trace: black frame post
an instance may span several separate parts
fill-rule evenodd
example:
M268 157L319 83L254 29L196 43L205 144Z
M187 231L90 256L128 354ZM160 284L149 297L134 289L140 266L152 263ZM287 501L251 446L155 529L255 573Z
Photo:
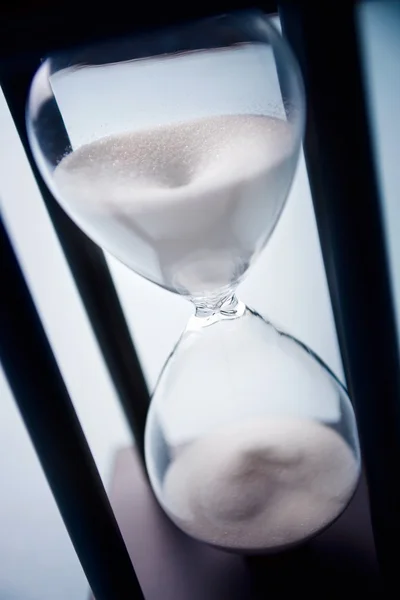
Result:
M376 548L385 581L398 584L398 549L400 533L400 361L381 205L375 172L357 34L356 3L348 0L329 3L296 2L288 0L280 2L280 14L283 30L299 60L305 84L307 99L307 125L305 139L305 153L316 217L343 360L351 396L355 406L368 485Z
M95 464L45 333L2 221L0 221L0 252L2 259L2 291L0 295L0 357L8 382L57 504L89 583L97 600L120 600L144 598L133 567Z

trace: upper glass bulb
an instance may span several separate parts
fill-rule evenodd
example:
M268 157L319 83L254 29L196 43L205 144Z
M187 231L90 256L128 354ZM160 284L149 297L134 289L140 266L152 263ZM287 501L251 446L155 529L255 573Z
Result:
M168 289L196 299L221 295L238 283L273 231L287 197L297 163L303 129L304 105L301 81L293 56L281 37L261 14L236 14L203 21L153 36L125 40L71 52L45 60L33 81L28 107L28 131L34 154L43 176L54 195L69 215L94 241L144 277Z

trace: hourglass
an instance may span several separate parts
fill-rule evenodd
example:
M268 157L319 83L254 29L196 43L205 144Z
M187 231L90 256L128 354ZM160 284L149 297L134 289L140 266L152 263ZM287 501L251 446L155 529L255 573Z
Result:
M264 15L255 12L227 15L93 47L76 49L45 60L34 79L28 103L27 122L30 143L42 175L61 206L91 239L145 278L192 301L195 311L163 370L151 402L146 429L146 463L152 488L163 509L180 528L195 538L224 549L241 552L273 552L308 539L337 519L352 497L360 474L360 454L354 414L345 389L312 350L286 333L280 331L236 298L236 288L268 241L284 207L299 155L305 114L302 84L296 62L284 40Z

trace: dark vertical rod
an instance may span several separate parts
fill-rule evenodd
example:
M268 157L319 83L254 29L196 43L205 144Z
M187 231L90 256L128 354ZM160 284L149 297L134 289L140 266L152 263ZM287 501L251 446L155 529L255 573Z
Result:
M25 108L31 81L39 64L38 60L31 59L30 61L25 60L22 65L16 63L14 68L3 69L1 73L1 85L28 159L78 289L110 374L136 442L140 455L144 460L144 432L149 400L148 390L115 288L103 253L72 221L57 203L41 177L36 165L28 142L25 123Z
M107 4L97 3L95 14L83 0L82 6L88 10L79 10L79 19L70 4L55 3L48 0L37 0L33 2L19 0L13 3L4 1L1 6L0 33L0 58L7 59L18 55L37 53L43 57L50 53L68 48L75 45L90 44L122 36L130 36L136 32L167 26L246 8L252 8L258 3L247 0L213 0L213 2L184 2L172 1L156 10L153 4L142 2L139 10L136 4L120 0L114 0L112 12ZM269 14L277 11L277 3L273 0L264 0L259 7Z
M24 422L36 451L65 524L90 585L97 600L110 600L143 599L141 589L92 456L28 289L2 222L0 220L0 253L2 261L2 291L0 295L0 356L4 370Z
M378 193L363 84L356 26L355 4L349 1L326 3L295 2L281 1L280 13L283 29L299 60L303 74L308 102L307 126L305 140L305 154L320 238L337 328L351 395L355 406L368 485L376 549L385 580L398 587L398 551L400 536L400 363L383 224L382 209Z

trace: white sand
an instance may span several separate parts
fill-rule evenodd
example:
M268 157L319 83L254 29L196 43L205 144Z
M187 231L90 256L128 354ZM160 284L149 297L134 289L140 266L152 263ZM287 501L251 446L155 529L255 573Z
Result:
M63 159L53 174L57 194L81 227L97 242L144 276L170 288L195 294L212 291L228 285L245 271L252 256L267 238L274 226L287 193L297 156L297 148L294 131L287 121L269 117L249 115L224 115L106 137L81 147Z
M267 420L260 419L226 427L182 449L167 471L161 495L163 505L174 521L190 535L217 546L240 550L268 550L299 542L328 525L342 512L354 492L359 476L358 463L349 446L336 432L315 422L306 420Z

